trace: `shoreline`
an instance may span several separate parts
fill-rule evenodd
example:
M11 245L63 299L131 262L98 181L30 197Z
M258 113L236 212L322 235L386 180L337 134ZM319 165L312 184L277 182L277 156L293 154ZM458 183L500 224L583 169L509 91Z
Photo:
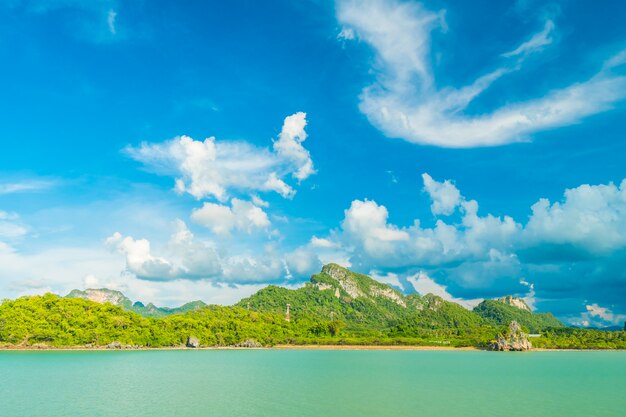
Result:
M50 347L16 346L0 346L0 353L4 351L9 352L18 352L22 351L27 352L91 352L122 352L145 351L184 351L229 350L297 350L302 351L306 350L315 351L484 351L489 352L489 349L478 347L467 347L408 345L283 345L267 347L250 348L230 346L189 348L184 346L172 347L145 347L114 349L103 347L93 347L89 348L82 346ZM623 349L562 349L534 348L528 352L583 352L616 351L626 351Z
M487 350L477 347L461 347L437 346L386 345L274 345L276 346L251 348L231 346L223 346L191 348L182 346L178 347L145 347L114 349L103 347L95 347L89 348L81 346L51 347L18 347L14 346L8 347L0 347L0 352L5 351L35 351L39 352L52 351L115 351L119 352L142 351L190 351L213 350L372 350L392 350L415 351L474 351Z

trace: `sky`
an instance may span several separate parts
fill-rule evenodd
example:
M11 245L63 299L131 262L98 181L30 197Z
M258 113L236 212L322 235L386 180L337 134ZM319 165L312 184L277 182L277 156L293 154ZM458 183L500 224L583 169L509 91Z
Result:
M1 0L0 11L0 298L101 287L121 290L132 299L171 307L196 299L229 305L271 283L297 289L326 263L335 262L408 292L431 292L470 308L482 300L511 294L524 298L536 311L550 311L565 322L579 326L621 326L626 320L626 29L626 4L607 0L591 2L526 0L457 2L450 1L352 0L255 1Z

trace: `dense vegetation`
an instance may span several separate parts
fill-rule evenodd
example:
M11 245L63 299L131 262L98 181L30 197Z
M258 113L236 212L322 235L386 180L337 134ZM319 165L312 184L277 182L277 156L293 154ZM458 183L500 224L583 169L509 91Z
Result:
M485 300L472 310L485 319L496 325L504 326L512 321L516 321L532 333L539 333L543 330L549 328L559 328L565 326L550 313L535 313L506 304L498 300Z
M324 267L321 273L313 276L310 283L297 290L269 286L232 307L210 306L191 304L186 309L170 310L134 304L119 292L96 290L110 301L103 304L85 299L86 293L76 292L65 298L49 294L4 301L0 306L0 346L104 346L115 341L128 346L163 347L184 345L189 335L198 338L202 346L236 346L251 341L266 346L281 344L355 344L485 346L512 320L518 321L526 331L541 333L543 337L532 339L534 346L548 348L626 348L626 333L566 328L550 314L533 313L498 300L484 301L473 312L431 294L423 296L417 294L405 295L368 277L331 264ZM290 307L290 322L285 317L287 303Z

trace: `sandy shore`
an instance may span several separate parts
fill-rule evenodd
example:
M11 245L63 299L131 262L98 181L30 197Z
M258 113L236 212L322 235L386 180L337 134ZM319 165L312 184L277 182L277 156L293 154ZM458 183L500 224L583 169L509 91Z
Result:
M334 350L357 351L361 350L380 351L487 351L486 349L475 347L428 346L394 345L278 345L270 347L253 348L233 347L212 347L188 348L183 346L175 347L159 347L157 348L145 347L118 349L110 349L103 347L97 347L87 348L83 346L53 347L11 346L0 346L0 352L5 351L82 351L86 352L93 351L116 351L120 352L141 351L187 351L210 350L324 350L329 351ZM529 352L562 352L566 351L573 352L608 351L624 351L621 349L558 349L534 348Z
M474 347L463 347L439 346L422 346L400 345L277 345L273 347L273 349L292 350L414 350L437 351L468 351L481 350L480 348Z
M98 347L88 348L81 346L56 347L10 346L0 346L0 351L159 351L182 350L286 350L393 350L416 351L474 351L482 349L475 347L461 347L457 348L448 346L421 346L399 345L277 345L272 347L253 348L233 347L212 347L188 348L183 346L179 347L162 347L154 348L146 347L119 349L110 349L103 347Z

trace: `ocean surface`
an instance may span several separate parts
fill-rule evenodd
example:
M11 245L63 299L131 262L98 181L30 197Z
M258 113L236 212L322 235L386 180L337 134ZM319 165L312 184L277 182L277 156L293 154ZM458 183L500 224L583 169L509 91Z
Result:
M579 417L626 416L626 352L559 352L495 353L476 351L312 351L266 350L203 350L197 351L37 352L0 352L0 417L83 417L111 416L122 417L173 416L338 417L397 417L436 416Z

